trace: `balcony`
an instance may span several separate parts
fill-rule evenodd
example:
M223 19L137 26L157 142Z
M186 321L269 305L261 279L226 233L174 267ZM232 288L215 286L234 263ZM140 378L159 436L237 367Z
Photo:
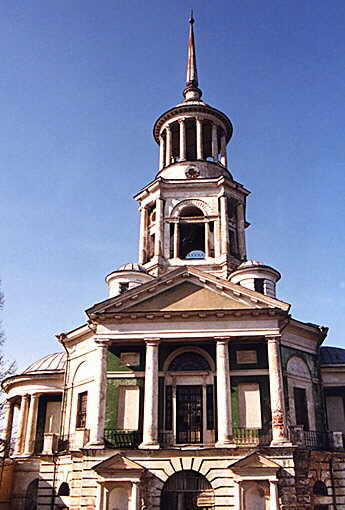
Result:
M293 445L301 448L315 450L323 450L332 451L337 450L341 451L344 450L345 444L345 435L341 432L321 431L307 431L303 430L303 426L290 427L290 439Z

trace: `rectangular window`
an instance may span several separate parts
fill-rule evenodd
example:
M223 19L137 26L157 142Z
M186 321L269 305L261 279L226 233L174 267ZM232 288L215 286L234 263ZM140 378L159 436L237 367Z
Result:
M309 431L308 407L307 406L306 390L303 388L293 387L294 395L294 401L295 409L296 425L303 425L305 431Z
M78 394L77 412L76 427L76 428L81 429L86 427L87 406L87 402L88 392L83 392Z
M263 294L264 294L264 279L262 278L255 278L254 281L254 290Z
M207 385L206 388L206 397L207 419L207 429L212 431L215 427L214 412L214 390L213 385Z
M172 386L169 385L165 387L165 430L169 431L172 430Z
M129 283L125 282L120 282L120 294L124 293L125 292L129 289Z

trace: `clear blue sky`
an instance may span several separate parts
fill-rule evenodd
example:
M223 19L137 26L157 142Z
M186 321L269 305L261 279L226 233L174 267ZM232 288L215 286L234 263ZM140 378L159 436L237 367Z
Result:
M3 0L0 21L0 82L1 104L0 139L0 227L1 231L0 274L7 304L3 316L9 355L18 361L19 368L58 348L54 335L84 323L84 309L107 296L104 276L124 262L137 260L138 212L132 196L157 173L158 151L151 134L154 121L166 109L180 101L184 83L188 11L191 5L183 1L65 0L50 2L43 0ZM327 344L345 346L344 195L345 0L270 0L194 1L195 23L200 84L206 101L227 113L234 123L234 136L229 148L232 175L253 192L248 201L248 219L253 225L246 231L250 257L268 262L283 273L277 295L291 303L294 317L331 327Z

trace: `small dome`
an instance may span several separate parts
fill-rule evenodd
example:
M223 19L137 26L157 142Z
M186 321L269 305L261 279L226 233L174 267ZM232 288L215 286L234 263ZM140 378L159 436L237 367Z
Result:
M345 364L345 349L334 347L321 347L320 351L321 355L321 364Z
M236 270L239 269L252 267L259 266L267 266L263 262L255 260L247 260L239 265L236 269Z
M145 267L137 263L128 263L121 265L118 269L118 271L134 271L138 272L147 273Z
M66 361L66 354L67 353L63 352L56 353L50 354L36 361L29 366L23 373L28 373L54 371L62 371L65 369Z
M281 277L280 273L276 270L260 261L254 260L249 260L240 264L229 276L229 281L236 284L239 284L245 287L271 297L276 298L276 283Z

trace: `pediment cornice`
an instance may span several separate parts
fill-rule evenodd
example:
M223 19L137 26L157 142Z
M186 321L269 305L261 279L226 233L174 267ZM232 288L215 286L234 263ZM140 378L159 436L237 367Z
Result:
M238 302L241 304L241 309L231 310L219 310L218 313L228 313L241 314L250 313L260 310L266 313L270 310L276 310L287 313L290 309L290 305L282 301L261 294L213 275L209 274L188 266L184 266L176 269L128 291L124 294L108 299L89 308L86 312L92 321L97 320L101 315L105 318L110 316L112 317L123 312L131 312L130 308L136 306L137 308L139 304L179 285L184 282L188 282L202 288L202 287ZM188 311L186 310L182 313L205 314L211 312L215 314L216 310L198 310ZM154 310L153 314L163 314L168 312L158 310ZM136 311L134 316L141 312Z

